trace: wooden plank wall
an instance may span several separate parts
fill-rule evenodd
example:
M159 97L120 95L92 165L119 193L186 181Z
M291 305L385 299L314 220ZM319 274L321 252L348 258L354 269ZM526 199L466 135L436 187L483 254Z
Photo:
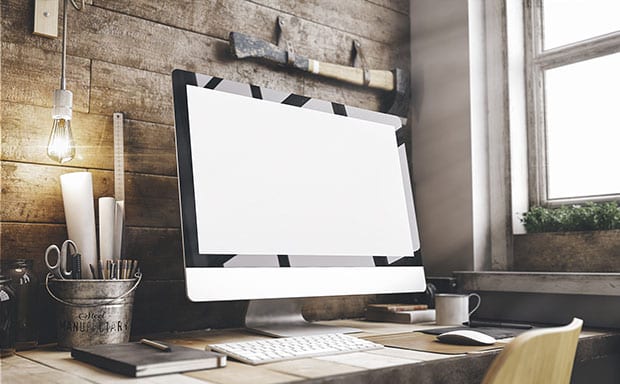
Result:
M293 43L298 54L341 64L350 64L352 39L361 39L368 66L378 68L409 67L409 21L407 0L326 0L304 1L270 0L164 0L90 0L84 11L69 9L68 30L67 87L74 93L74 134L78 149L77 158L64 166L59 166L46 157L45 149L51 125L52 91L59 87L61 40L32 35L34 1L1 0L2 23L1 38L1 126L2 146L1 259L34 258L36 274L42 279L46 272L42 259L44 249L51 243L59 243L67 238L59 182L60 174L86 169L93 173L95 198L113 195L113 152L112 112L125 112L127 257L139 259L145 279L137 293L133 328L134 334L165 330L233 326L240 324L244 303L194 304L185 299L181 254L170 73L176 67L285 91L289 91L375 110L379 109L384 94L256 62L234 60L228 52L227 36L230 31L240 31L274 41L276 18L281 15L297 37ZM330 318L360 315L365 303L376 298L369 296L350 300L341 297L309 300L306 311L311 318ZM42 339L54 339L53 312L50 300L41 292Z

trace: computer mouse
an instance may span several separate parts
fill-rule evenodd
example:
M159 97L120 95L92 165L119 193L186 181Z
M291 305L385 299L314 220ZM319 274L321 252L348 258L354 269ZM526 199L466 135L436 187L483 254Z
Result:
M443 343L451 344L466 345L476 346L483 345L491 345L495 343L496 339L490 336L480 332L471 330L457 330L443 333L437 336L437 340Z

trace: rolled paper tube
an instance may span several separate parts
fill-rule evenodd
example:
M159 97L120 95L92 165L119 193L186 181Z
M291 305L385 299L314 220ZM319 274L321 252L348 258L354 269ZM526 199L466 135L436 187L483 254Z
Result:
M99 256L102 260L111 259L113 258L114 250L115 226L116 202L113 197L100 197L98 203L99 201L99 250L100 248Z
M88 265L97 263L97 247L95 221L93 189L92 186L92 174L89 172L75 172L66 174L60 176L61 186L67 229L69 239L73 240L76 244L81 255L81 275L85 278L91 275Z
M116 201L115 223L114 226L113 259L118 261L122 256L122 245L124 226L124 201Z

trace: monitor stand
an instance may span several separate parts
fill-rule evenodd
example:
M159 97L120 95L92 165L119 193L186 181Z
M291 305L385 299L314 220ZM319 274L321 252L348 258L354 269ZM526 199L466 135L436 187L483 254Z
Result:
M349 333L362 332L359 329L347 327L335 327L311 323L305 320L302 314L302 307L303 301L300 299L266 299L264 300L250 300L246 314L245 321L245 327L250 330L258 333L274 337L283 337L304 336L320 334L341 333Z

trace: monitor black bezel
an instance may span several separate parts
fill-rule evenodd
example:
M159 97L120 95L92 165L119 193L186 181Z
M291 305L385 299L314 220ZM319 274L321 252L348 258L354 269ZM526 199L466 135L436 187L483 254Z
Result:
M222 82L222 78L198 74L176 68L172 73L175 127L175 139L177 162L177 174L179 189L179 201L181 217L181 236L185 268L202 267L224 267L224 263L237 255L209 254L199 254L198 237L196 222L196 216L195 193L193 179L192 157L189 127L189 117L187 97L187 85L198 86L198 75L208 80L203 87L213 88ZM388 258L384 256L373 256L374 267L395 266L417 267L423 266L421 252L419 248L412 256L405 256L392 263L388 263ZM300 107L311 98L294 94L290 94L284 102ZM260 88L248 84L248 97L261 98ZM402 127L395 132L399 145L405 145L405 128ZM332 103L333 113L346 115L346 109L344 105L337 103ZM287 261L279 256L280 262L280 267L289 267ZM271 102L275 101L264 99Z

